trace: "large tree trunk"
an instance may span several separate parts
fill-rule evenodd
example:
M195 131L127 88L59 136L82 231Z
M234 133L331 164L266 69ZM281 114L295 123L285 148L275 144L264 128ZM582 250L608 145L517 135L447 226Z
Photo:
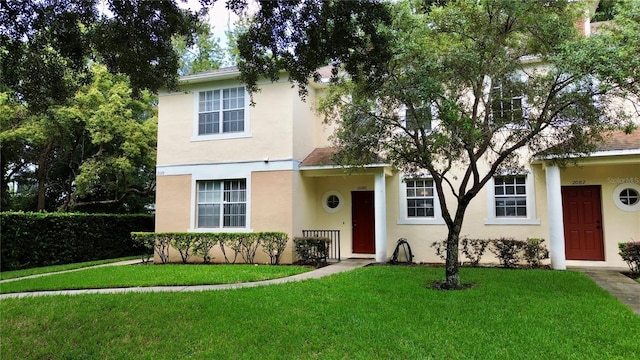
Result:
M445 283L442 287L450 290L461 289L462 287L459 274L459 254L458 250L459 246L459 239L465 213L470 200L476 195L469 192L467 194L459 199L457 209L453 222L447 224L448 226L448 231L446 247L447 252L445 266Z
M458 257L459 235L461 230L462 220L461 218L456 217L452 227L449 230L446 245L446 261L445 266L446 270L445 277L446 282L445 287L448 289L457 289L461 288L459 273L459 261Z

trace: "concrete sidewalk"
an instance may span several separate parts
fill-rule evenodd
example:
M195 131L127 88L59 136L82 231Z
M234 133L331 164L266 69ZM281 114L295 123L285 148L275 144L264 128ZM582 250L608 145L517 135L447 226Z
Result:
M109 294L139 292L189 292L219 290L235 289L279 284L310 279L316 279L330 275L348 271L365 266L373 262L375 260L359 259L349 259L304 273L288 277L276 279L255 282L231 284L211 285L181 286L161 286L99 289L64 290L58 291L44 291L17 293L0 294L0 299L29 297L34 296L63 295L98 294ZM114 263L109 265L122 264L124 263ZM44 276L44 274L32 277Z
M619 269L585 268L576 268L575 270L582 272L593 280L597 285L606 290L624 304L630 307L636 314L640 315L640 283L633 280L620 273Z

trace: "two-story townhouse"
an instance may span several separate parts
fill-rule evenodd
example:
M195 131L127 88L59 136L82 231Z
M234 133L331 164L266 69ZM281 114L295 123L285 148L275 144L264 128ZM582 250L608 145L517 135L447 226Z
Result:
M440 213L438 196L428 176L407 178L392 167L382 162L351 172L332 162L331 134L332 130L313 109L323 90L323 84L311 85L306 101L300 100L297 91L288 82L263 83L251 107L249 96L237 80L238 72L235 67L182 77L181 91L160 94L157 178L156 231L243 231L283 231L294 237L310 230L320 231L334 239L332 256L337 258L368 257L382 263L390 258L399 238L408 238L417 262L440 262L431 244L446 237L447 229ZM640 240L640 131L629 135L614 133L590 156L567 168L559 168L542 157L526 165L525 171L516 176L497 174L470 205L461 235L476 238L513 237L519 239L533 237L547 239L554 268L562 269L568 265L625 266L617 251L617 242ZM286 263L294 261L290 245L281 261ZM222 261L221 254L214 254L214 261ZM267 257L257 257L257 262L268 262ZM171 258L177 262L178 254L174 251ZM485 261L496 261L490 256L485 256Z

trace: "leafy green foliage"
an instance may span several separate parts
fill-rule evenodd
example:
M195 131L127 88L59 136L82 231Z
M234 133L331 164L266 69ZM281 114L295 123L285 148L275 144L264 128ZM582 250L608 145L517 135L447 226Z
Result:
M212 234L204 233L197 237L194 242L193 253L202 257L203 259L203 263L207 264L211 263L212 257L210 253L211 249L219 242L219 236L212 236Z
M27 200L21 203L28 208L20 208L17 197L10 198L13 202L7 201L2 209L65 211L144 213L147 207L154 200L157 120L156 98L145 90L134 98L127 77L111 75L104 66L95 63L90 69L92 81L78 89L74 97L63 106L51 106L45 114L37 114L8 93L0 94L0 107L8 112L1 116L3 150L3 202L7 184L10 180L17 180L22 184L34 184L23 191L22 196Z
M144 89L156 90L164 86L171 88L177 85L178 58L171 44L172 36L187 36L189 45L193 40L198 14L181 9L175 0L155 1L133 0L108 0L104 4L111 15L99 14L98 0L71 0L63 2L54 0L32 1L5 1L0 11L0 23L5 24L0 31L0 55L1 89L9 88L14 91L37 112L47 110L51 105L62 104L72 97L78 87L90 77L87 60L94 56L108 66L110 73L121 73L129 76L135 94ZM205 4L211 4L210 0L200 0Z
M307 1L295 0L293 1L264 1L250 23L248 31L239 37L238 46L241 59L238 66L242 73L240 77L250 92L258 91L257 82L263 76L276 81L280 76L280 70L286 70L291 81L299 85L301 94L305 94L310 76L319 79L317 68L330 62L343 63L349 73L356 77L361 73L379 81L381 73L377 65L386 61L390 58L388 39L384 34L377 31L378 25L390 22L387 4L378 1L356 0L352 1L320 0Z
M547 248L543 245L544 239L536 238L528 238L523 246L523 257L526 262L533 268L537 268L541 266L541 261L549 258L549 252Z
M329 254L329 250L331 239L322 237L296 237L294 240L294 248L299 260L303 264L326 264Z
M280 260L286 246L288 242L289 238L287 234L282 232L263 232L259 234L264 252L270 257L270 262L272 265L276 265L280 264Z
M521 259L520 253L523 249L525 245L525 242L517 240L510 238L500 238L498 239L491 240L489 249L499 260L502 266L506 268L511 268L516 267Z
M179 67L178 72L181 76L194 74L206 71L218 69L222 64L225 54L218 40L213 34L209 23L205 21L199 20L196 25L195 37L192 45L190 45L189 36L179 36L172 38L173 45L179 57Z
M622 258L628 265L632 272L640 272L640 242L629 242L625 243L619 243L618 246L619 250L619 254Z
M631 104L639 95L637 54L640 49L640 17L637 8L627 1L620 4L615 24L590 37L581 37L573 26L583 13L583 3L558 0L544 3L531 1L435 2L427 7L418 7L414 1L399 1L391 7L393 22L387 26L377 28L389 38L389 52L394 55L389 61L378 64L380 78L353 75L348 68L329 90L319 106L325 118L338 126L334 139L339 151L334 157L338 163L355 167L377 162L381 158L407 174L428 173L433 179L449 234L447 238L446 276L452 287L459 283L457 274L459 235L468 205L495 174L518 171L533 155L552 155L553 161L563 165L570 159L590 153L607 132L613 130L632 131L637 113ZM455 198L453 205L444 198Z
M490 241L482 239L473 239L463 238L461 241L462 248L461 251L469 261L472 267L478 266L485 251L490 243Z
M21 213L1 212L0 217L1 236L0 241L1 267L2 271L113 258L139 254L143 249L131 240L130 233L135 230L151 230L154 226L154 217L146 215L67 214L57 213Z

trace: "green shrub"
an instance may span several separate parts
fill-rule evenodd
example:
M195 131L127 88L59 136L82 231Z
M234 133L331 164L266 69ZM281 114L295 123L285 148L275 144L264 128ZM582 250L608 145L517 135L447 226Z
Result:
M254 264L255 255L260 244L260 239L257 233L241 233L239 241L240 249L240 253L245 263L250 264Z
M235 264L236 261L241 248L241 239L238 233L226 233L219 238L219 245L223 254L226 263ZM234 253L233 260L229 260L226 249L231 249Z
M622 258L627 264L632 272L640 272L640 241L636 242L618 243L619 250L619 254Z
M528 238L523 245L523 256L525 261L533 268L537 268L541 266L541 261L549 258L549 252L547 248L542 245L545 239L535 238Z
M472 267L476 267L480 263L481 259L489 244L489 240L479 239L470 239L464 238L461 240L462 248L462 252L469 261Z
M521 259L520 254L524 247L525 242L518 240L510 238L501 238L497 239L491 240L491 246L489 247L490 251L494 253L499 260L502 266L508 268L512 268L516 266Z
M329 254L329 247L332 239L321 237L295 237L294 242L295 250L301 263L306 264L326 264Z
M178 250L180 254L182 263L186 264L192 253L193 248L197 240L198 234L192 233L167 233L163 235L170 237L168 239L169 245Z
M194 246L193 250L194 254L198 255L203 257L203 263L208 264L211 262L212 258L210 254L211 249L217 244L219 243L219 233L200 233L196 238L193 246Z
M131 235L132 240L140 246L143 250L141 257L142 262L146 263L150 262L152 257L154 253L155 237L155 233L147 232L132 232Z
M281 256L287 244L289 238L287 234L283 232L264 232L260 234L260 238L263 250L270 258L270 262L272 265L276 265L280 264Z
M154 227L154 217L150 215L89 214L71 213L40 213L4 212L0 215L0 270L5 271L98 260L143 254L144 248L131 239L130 233L136 231L152 231Z

